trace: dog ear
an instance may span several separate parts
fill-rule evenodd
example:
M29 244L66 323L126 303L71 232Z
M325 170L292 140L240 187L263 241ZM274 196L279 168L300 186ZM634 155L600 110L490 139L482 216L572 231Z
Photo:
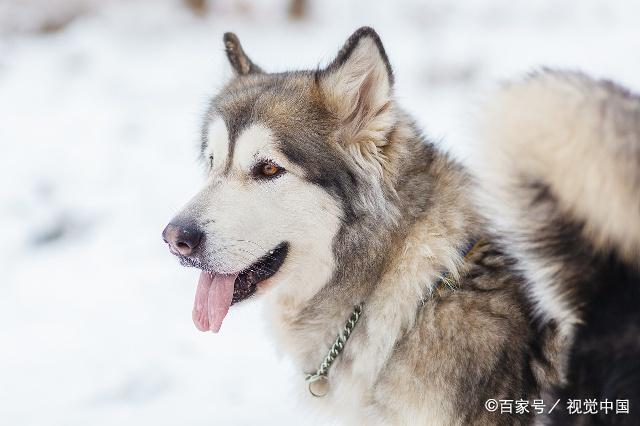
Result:
M225 49L228 59L236 74L239 76L251 74L263 73L263 70L252 62L250 58L246 55L238 38L234 33L228 32L224 34L223 38Z
M316 77L325 105L341 122L341 129L348 133L341 136L343 141L356 146L359 153L366 159L373 156L380 160L384 160L383 146L387 144L387 137L396 120L392 102L393 73L379 35L371 28L364 26L351 35L332 63L325 69L318 72Z

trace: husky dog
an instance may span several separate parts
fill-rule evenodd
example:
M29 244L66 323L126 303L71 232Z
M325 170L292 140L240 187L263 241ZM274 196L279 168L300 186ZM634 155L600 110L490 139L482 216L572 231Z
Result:
M300 374L300 392L319 413L345 424L532 424L539 418L531 408L523 413L486 409L486 400L535 400L557 394L585 377L567 355L582 356L571 342L582 342L600 356L593 331L579 338L583 297L598 297L596 284L577 295L568 294L605 267L631 281L637 277L630 267L637 258L639 222L623 225L638 209L638 148L629 123L626 134L613 125L606 128L624 141L619 147L601 148L596 145L562 157L549 173L522 175L513 163L533 142L518 136L519 102L526 102L526 89L492 107L484 145L510 146L495 167L505 167L501 174L478 166L480 178L496 188L475 197L469 172L426 139L393 99L393 71L380 39L371 27L356 30L326 69L269 74L248 58L235 34L224 34L225 49L236 76L212 99L203 127L201 152L207 175L204 186L162 232L165 240L183 264L201 269L192 316L198 330L218 332L230 306L256 295L264 299L277 344L297 363ZM602 164L609 174L608 181L564 182L562 161L579 160L576 176ZM538 146L540 152L552 152L565 135L543 127L538 134L533 127L526 138L550 138ZM619 106L619 114L638 114L637 104L620 94L627 102ZM555 200L553 182L559 182L568 204ZM602 192L613 199L609 208L597 204ZM546 125L542 102L535 118ZM515 119L502 123L502 108ZM568 222L549 222L564 213ZM518 178L522 178L530 192L522 192ZM564 241L562 232L573 232L571 241ZM584 130L597 134L594 122ZM585 267L582 257L595 260ZM533 156L529 167L540 166ZM614 215L614 223L607 222L608 213ZM566 288L554 281L566 279Z

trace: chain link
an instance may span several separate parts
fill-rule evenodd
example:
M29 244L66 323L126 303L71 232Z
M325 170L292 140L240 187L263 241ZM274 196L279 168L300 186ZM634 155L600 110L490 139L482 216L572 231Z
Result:
M321 381L328 383L328 374L330 367L343 350L346 343L350 336L362 313L362 309L363 303L355 306L353 311L346 323L342 332L337 337L326 356L320 365L319 369L314 373L309 373L305 375L305 379L309 384L309 389L312 395L318 397L324 396L327 392L321 393L317 393L313 391L311 387L314 382ZM445 272L434 285L433 288L437 288L444 284L453 289L456 284L450 272ZM470 256L480 244L480 240L476 240L469 243L462 256L464 260L468 259ZM424 306L426 299L423 298L421 302Z
M311 382L315 381L322 377L326 377L330 368L333 363L343 350L346 343L350 336L362 313L362 304L354 306L354 310L346 323L342 332L337 337L323 361L320 365L319 369L314 373L306 374L305 379L306 381Z

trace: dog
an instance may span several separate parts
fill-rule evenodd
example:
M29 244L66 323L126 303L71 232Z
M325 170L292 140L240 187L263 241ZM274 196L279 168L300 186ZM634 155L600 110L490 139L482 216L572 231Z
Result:
M638 340L637 327L602 330L596 303L605 293L610 296L604 309L609 313L617 309L623 290L637 295L637 265L640 230L639 214L637 98L606 85L568 77L544 74L520 85L507 86L485 109L474 148L482 154L464 166L427 139L393 98L394 75L382 42L374 30L365 26L352 34L330 65L314 70L269 74L251 60L234 34L224 34L224 46L235 75L210 102L202 129L201 159L207 175L203 187L163 230L163 238L183 265L201 269L192 315L198 330L218 332L231 305L261 296L276 343L299 367L301 396L318 417L346 424L530 424L556 421L554 414L491 409L487 400L550 401L558 395L581 396L575 389L602 389L604 381L583 372L611 350L596 343L603 336L624 345L625 355ZM555 155L575 126L588 137L582 150L573 139L575 154ZM596 114L607 104L624 117L581 117L579 107ZM622 313L624 322L638 327L638 315L628 303ZM564 80L577 97L573 110L565 110ZM602 167L609 173L606 181L581 177ZM601 131L620 144L609 149L597 143ZM603 104L588 105L591 90L599 91L599 101ZM611 211L596 202L610 196ZM535 155L549 156L549 163L540 163ZM558 99L559 110L545 110ZM575 174L565 181L562 172ZM613 286L607 281L625 278Z

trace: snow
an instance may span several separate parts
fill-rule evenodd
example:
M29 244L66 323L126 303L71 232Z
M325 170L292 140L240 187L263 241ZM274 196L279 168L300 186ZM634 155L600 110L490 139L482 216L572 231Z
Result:
M202 19L186 11L177 0L86 2L86 11L58 32L34 33L32 22L21 28L26 11L5 1L0 4L1 22L16 24L0 34L0 247L0 424L13 425L195 425L294 424L310 422L307 414L296 407L294 395L305 391L301 376L277 350L265 329L259 300L232 309L219 335L198 333L191 321L191 312L198 271L180 268L159 238L164 225L196 189L202 176L197 159L199 124L209 96L230 76L221 41L223 31L234 30L255 62L272 72L328 62L349 34L360 25L373 25L381 34L396 73L398 100L413 113L426 131L458 155L464 156L468 121L478 100L499 81L545 65L574 68L617 80L637 90L640 86L640 33L637 21L640 5L636 2L490 0L483 2L461 2L404 0L399 2L330 1L314 3L308 21L288 22L284 2L273 0L252 4L229 0L213 2L211 13Z

